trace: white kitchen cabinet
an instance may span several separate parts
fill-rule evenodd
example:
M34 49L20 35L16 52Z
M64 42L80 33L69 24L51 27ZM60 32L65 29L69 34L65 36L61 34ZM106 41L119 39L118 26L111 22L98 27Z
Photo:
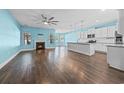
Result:
M96 51L107 52L107 48L106 45L105 45L101 43L98 43L94 44L94 46Z
M102 29L102 33L101 33L103 37L107 37L107 27L105 27Z
M90 33L91 34L95 34L95 30L91 30Z
M113 40L111 39L111 40L109 40L109 41L105 39L110 39L111 37L115 37L115 31L117 30L116 26L111 26L111 27L103 27L103 28L99 28L99 29L89 29L88 31L82 31L82 32L78 32L78 38L80 38L81 39L81 41L84 41L84 40L87 41L92 39L94 39L101 42L106 43L106 41L110 42L110 43L114 43L114 38L113 38ZM95 38L87 38L87 36L88 34L95 34ZM81 38L80 37L81 37ZM110 38L109 37L110 37ZM87 39L87 40L86 40Z
M96 38L100 38L111 37L115 37L115 31L117 31L117 28L114 26L110 26L112 27L107 27L96 29L95 32Z
M88 30L89 34L94 34L95 29L93 28Z
M86 39L87 37L87 31L84 31L83 34L83 38Z
M107 33L107 37L115 37L115 31L117 30L115 26L110 26L112 27L108 27Z
M92 54L93 56L95 52L93 44L85 43L73 43L69 42L68 45L68 50L69 50L79 53L91 56Z
M102 38L107 37L107 27L103 27L105 28L101 28L97 30L98 32L97 33L97 37Z
M114 44L116 45L107 45L107 51L108 49L107 54L107 61L109 65L110 66L117 69L124 71L124 56L123 58L124 52L124 45L120 45Z
M85 36L85 32L81 32L81 37L82 39L87 38Z
M91 33L88 29L87 34L87 35L91 34Z
M70 50L77 49L77 45L75 44L70 43L69 45L68 43L68 47Z
M100 37L99 33L100 33L99 29L95 29L95 33L94 31L95 35L96 38Z
M104 39L99 39L98 42L102 43L106 43L104 44L109 43L115 43L115 39L113 38L109 38L111 39L102 38Z
M102 32L103 34L103 32L101 28L100 29L96 29L95 34L96 34L96 38L102 38L103 36Z

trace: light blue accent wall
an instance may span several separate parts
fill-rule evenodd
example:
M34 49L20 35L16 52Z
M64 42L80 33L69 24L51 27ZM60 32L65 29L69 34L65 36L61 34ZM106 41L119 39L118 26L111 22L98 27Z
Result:
M64 46L65 44L65 37L64 39L64 40L60 40L61 35L62 36L66 37L65 36L65 33L55 33L55 34L58 38L55 40L56 46Z
M52 29L38 28L25 26L24 26L22 26L21 29L21 48L26 49L31 49L36 47L35 43L38 38L38 34L43 34L42 39L43 40L45 41L45 47L48 48L54 48L56 46L55 42L51 43L50 44L49 36L50 34L55 35L55 31L56 30ZM24 32L29 32L31 35L31 44L29 45L25 45L24 42L24 36L23 38Z
M67 45L67 42L77 42L78 38L78 35L76 31L74 32L72 32L65 34L65 45Z
M17 22L16 22L10 14L8 10L0 10L0 64L4 62L16 53L20 48L20 30L19 30Z

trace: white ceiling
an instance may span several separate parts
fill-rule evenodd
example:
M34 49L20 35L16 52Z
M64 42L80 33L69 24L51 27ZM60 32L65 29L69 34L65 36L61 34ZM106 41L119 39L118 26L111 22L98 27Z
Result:
M108 22L114 20L118 18L118 11L116 10L110 10L112 9L102 11L101 9L11 9L10 11L12 14L17 20L20 24L29 26L34 27L49 28L53 28L57 30L55 31L62 32L66 32L71 31L75 29L80 28L83 26L83 27L87 27L97 24ZM54 21L55 20L61 21L56 24L58 25L46 25L42 23L40 23L38 24L40 17L41 14L44 14L48 16L49 17L53 17L51 16L55 17ZM82 22L83 19L83 24Z

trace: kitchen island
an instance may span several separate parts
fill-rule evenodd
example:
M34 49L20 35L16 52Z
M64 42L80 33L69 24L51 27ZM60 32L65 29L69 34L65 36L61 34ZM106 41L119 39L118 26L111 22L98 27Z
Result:
M110 44L108 45L107 46L107 61L110 67L111 67L124 71L124 44Z
M68 42L68 50L72 51L83 54L90 56L94 55L95 53L94 45L89 43L82 43L72 42Z

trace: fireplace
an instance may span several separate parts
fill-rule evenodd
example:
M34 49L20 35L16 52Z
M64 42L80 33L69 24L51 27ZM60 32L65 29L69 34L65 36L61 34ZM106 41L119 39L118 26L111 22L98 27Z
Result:
M45 48L45 42L36 42L36 50L44 50Z

